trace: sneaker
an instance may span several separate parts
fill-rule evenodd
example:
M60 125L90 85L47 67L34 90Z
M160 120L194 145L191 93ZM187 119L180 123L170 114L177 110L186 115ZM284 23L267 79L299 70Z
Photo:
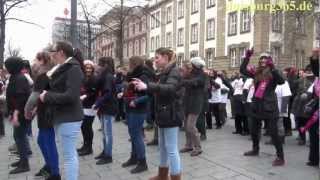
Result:
M84 156L89 155L93 153L93 151L91 147L85 147L82 151L78 152L79 157L80 156Z
M278 157L273 161L272 166L283 166L285 163L284 159L282 159Z
M39 172L36 173L35 176L38 177L42 177L40 176L45 177L49 177L50 175L50 169L46 166L42 167L39 171Z
M9 166L13 167L18 167L20 163L20 160L19 160L15 162L14 162Z
M50 176L44 180L61 180L61 176L59 175L53 175L51 176Z

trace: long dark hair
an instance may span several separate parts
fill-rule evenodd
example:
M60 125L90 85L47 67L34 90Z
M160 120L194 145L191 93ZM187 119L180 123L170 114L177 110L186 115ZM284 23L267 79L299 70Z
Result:
M79 63L82 71L83 73L85 69L84 66L84 60L83 55L80 49L79 48L75 48L74 50L73 48L73 56Z
M114 61L112 57L102 57L98 59L98 65L102 67L104 69L103 72L109 72L113 74L114 74L115 70Z

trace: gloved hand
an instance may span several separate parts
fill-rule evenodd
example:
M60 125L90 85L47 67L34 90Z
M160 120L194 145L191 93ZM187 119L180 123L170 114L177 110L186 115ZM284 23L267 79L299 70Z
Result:
M247 50L246 50L245 54L245 58L248 59L250 59L254 52L254 49L252 48Z
M250 74L255 75L256 71L256 67L254 65L250 64L248 65L247 66L247 70Z
M274 69L274 64L272 58L273 57L268 57L266 61L266 65L271 69Z

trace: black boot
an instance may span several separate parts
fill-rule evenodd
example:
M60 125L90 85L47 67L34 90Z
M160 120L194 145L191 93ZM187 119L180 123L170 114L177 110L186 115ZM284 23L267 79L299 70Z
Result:
M79 153L81 152L85 149L86 145L84 142L83 145L78 149L77 150L78 154Z
M19 160L15 162L14 162L9 166L13 167L18 167L20 163L20 160Z
M29 163L28 160L21 160L18 166L14 169L9 172L9 174L16 174L25 172L30 171Z
M129 159L124 163L122 165L123 168L128 167L134 165L136 165L138 161L137 160L135 156L131 155Z
M48 166L43 166L39 171L39 172L34 175L37 177L41 177L39 176L46 177L50 176L50 170Z
M99 155L94 158L94 159L99 160L97 159L102 159L104 156L104 151L102 151Z
M148 165L147 167L146 159L141 159L140 161L139 159L136 167L130 171L133 175L134 174L142 172L148 170Z
M87 145L82 151L78 152L79 156L83 156L92 154L93 153L92 146Z
M112 157L108 156L103 156L103 158L99 159L96 163L96 165L100 165L112 163L113 159L112 161Z
M59 175L52 175L47 178L44 180L61 180L61 176Z
M259 155L259 151L254 149L254 150L249 151L244 153L244 156L258 156Z

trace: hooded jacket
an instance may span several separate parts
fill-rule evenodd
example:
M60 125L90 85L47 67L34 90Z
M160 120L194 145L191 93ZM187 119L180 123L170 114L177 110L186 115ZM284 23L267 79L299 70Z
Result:
M29 85L28 81L25 76L21 73L21 70L23 66L23 61L19 58L10 58L5 61L5 66L8 71L10 74L9 82L7 88L6 94L7 102L7 106L9 114L13 114L14 111L17 110L19 111L18 121L22 126L29 122L25 119L24 114L24 107L26 103L31 92L31 88Z
M145 92L141 92L135 91L133 87L129 83L129 85L126 89L124 95L124 99L126 104L126 108L128 112L142 113L146 113L147 112L147 108L149 97L149 95ZM146 83L149 83L155 75L154 74L150 69L142 65L141 66L137 66L133 71L128 73L127 76L127 81L130 82L132 78L137 78L141 80ZM134 101L136 107L130 107L129 105L131 101Z

